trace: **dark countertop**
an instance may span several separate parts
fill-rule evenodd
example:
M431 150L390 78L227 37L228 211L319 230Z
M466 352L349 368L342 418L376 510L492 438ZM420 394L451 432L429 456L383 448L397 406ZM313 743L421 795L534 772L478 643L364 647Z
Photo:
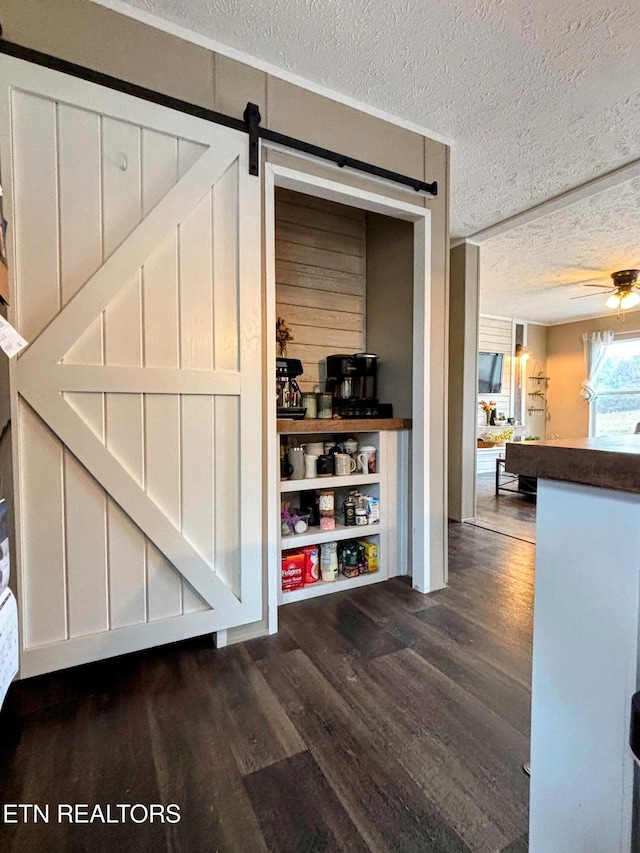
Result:
M505 470L511 473L544 479L564 481L640 494L640 434L630 436L524 442L510 442L506 444L506 455Z

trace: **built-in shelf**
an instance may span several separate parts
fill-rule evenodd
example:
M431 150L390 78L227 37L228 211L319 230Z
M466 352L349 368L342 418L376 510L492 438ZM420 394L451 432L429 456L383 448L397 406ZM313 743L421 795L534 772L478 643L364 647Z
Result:
M380 483L380 473L373 474L354 474L343 476L333 476L314 478L307 478L291 480L284 480L280 481L280 491L283 493L329 488L355 487L356 486L376 483Z
M374 432L382 430L411 430L412 420L404 418L381 418L379 419L277 419L276 424L276 431L281 434L324 433L342 433L346 434L358 432Z
M380 534L383 525L380 522L368 525L354 525L346 526L338 523L334 530L322 530L318 527L309 528L305 534L294 534L281 537L281 550L286 551L327 542L338 541L349 539L357 539Z
M336 581L329 582L319 581L314 584L296 590L284 592L280 591L280 604L287 604L302 601L336 592L345 591L377 582L386 579L386 574L383 578L379 572L365 574L352 578L347 578L343 575L339 575Z

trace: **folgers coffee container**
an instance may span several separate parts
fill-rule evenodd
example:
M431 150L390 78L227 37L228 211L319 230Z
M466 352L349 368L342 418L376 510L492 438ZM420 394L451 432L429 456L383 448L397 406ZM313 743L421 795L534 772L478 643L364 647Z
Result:
M304 584L305 565L306 557L303 551L292 551L288 552L284 552L282 556L281 576L282 588L283 591L291 591L302 588Z
M305 557L304 582L304 586L317 582L320 578L319 551L318 546L314 545L305 547L303 550Z

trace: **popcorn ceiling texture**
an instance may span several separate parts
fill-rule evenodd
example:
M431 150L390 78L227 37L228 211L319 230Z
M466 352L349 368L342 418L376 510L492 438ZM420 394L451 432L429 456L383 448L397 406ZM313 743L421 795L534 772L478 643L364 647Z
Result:
M579 283L588 281L611 285L610 273L616 270L640 268L640 178L635 178L482 243L480 251L481 275L481 313L547 323L569 322L600 314L616 314L604 305L607 294ZM569 297L594 295L572 301Z
M640 157L640 49L640 4L627 0L613 4L608 0L430 0L163 0L125 0L131 6L152 13L336 91L455 139L451 167L451 236L466 236Z

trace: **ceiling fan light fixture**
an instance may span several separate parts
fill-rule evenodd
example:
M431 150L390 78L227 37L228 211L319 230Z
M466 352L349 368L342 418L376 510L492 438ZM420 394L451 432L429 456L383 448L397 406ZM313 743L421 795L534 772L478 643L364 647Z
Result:
M617 292L609 296L605 303L606 307L613 309L617 309L620 305L621 299L621 295Z
M621 296L620 301L620 306L623 310L627 310L639 304L640 302L640 295L633 291L629 291Z

